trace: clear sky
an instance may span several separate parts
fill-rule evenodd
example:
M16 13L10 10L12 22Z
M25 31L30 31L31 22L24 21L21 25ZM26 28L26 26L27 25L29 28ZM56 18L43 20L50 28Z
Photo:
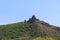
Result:
M60 0L0 0L0 25L12 23L21 22L19 21L24 21L26 18L28 21L28 17L29 19L32 15L36 15L37 19L38 17L39 19L49 23L50 24L58 26L60 26Z

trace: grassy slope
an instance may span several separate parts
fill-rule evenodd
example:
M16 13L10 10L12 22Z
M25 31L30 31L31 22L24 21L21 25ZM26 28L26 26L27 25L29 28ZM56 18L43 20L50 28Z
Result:
M0 40L43 40L44 39L49 40L47 39L52 40L54 40L60 37L58 37L59 35L58 31L54 30L56 29L52 29L56 27L49 27L40 23L35 22L37 23L33 23L29 24L24 22L20 22L20 23L11 24L5 25L0 26ZM59 40L60 40L60 39L59 38Z

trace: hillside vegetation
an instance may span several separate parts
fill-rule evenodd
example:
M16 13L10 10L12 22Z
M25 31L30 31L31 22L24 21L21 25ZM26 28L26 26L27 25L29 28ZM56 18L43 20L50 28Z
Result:
M28 21L16 23L12 24L4 25L0 25L0 40L60 40L60 27L53 26L43 21L40 21L33 16L33 17L28 20Z

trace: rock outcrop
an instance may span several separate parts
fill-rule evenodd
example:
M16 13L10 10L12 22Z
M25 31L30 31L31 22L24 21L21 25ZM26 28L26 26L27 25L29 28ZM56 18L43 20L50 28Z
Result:
M36 18L34 14L31 19L30 17L29 20L26 22L31 23L33 23L37 21L38 21L40 20Z
M51 25L47 23L36 18L34 14L30 19L29 17L29 21L28 19L27 23L31 23L38 22L44 25L49 26Z

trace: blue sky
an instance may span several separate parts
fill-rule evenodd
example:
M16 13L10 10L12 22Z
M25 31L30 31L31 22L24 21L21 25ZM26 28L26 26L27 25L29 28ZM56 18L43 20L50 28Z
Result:
M26 18L28 20L32 15L36 15L37 19L38 17L39 19L49 23L50 24L58 26L60 26L60 0L0 0L0 25L12 23L21 22L19 21L24 21Z

